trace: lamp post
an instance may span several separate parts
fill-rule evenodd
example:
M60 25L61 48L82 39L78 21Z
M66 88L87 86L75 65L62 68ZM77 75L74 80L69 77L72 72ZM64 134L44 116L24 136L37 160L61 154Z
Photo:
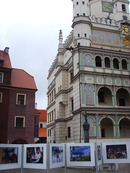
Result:
M85 121L83 125L84 135L84 143L89 143L89 124L87 118L87 111L85 111L84 118L85 116Z

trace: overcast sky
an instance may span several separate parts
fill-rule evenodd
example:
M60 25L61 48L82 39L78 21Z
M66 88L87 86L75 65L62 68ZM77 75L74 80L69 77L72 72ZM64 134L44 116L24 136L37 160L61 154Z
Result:
M47 79L48 71L52 63L56 56L58 47L59 30L62 29L63 35L63 39L64 41L72 29L71 27L72 23L73 15L73 8L71 0L0 0L0 50L4 50L5 47L9 47L9 53L13 69L14 68L18 68L23 69L31 75L34 76L38 91L36 93L36 102L39 109L47 109L47 89L48 83Z

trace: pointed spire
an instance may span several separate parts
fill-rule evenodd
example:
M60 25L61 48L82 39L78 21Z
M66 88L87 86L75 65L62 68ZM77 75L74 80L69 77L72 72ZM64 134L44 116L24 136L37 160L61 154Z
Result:
M63 42L62 29L61 31L60 29L59 34L59 45L63 43Z

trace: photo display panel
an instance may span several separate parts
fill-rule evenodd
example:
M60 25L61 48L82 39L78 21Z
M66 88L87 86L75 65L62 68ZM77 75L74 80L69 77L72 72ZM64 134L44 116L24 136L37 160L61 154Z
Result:
M103 156L104 163L130 163L130 142L114 142L112 143L104 143L102 144Z
M65 144L50 144L50 168L55 168L65 166Z
M12 169L21 168L21 159L22 145L8 144L0 144L0 170L5 170Z
M95 160L94 147L94 143L82 143L77 144L67 144L67 166L87 166L85 167L90 166L95 166Z
M101 143L96 143L96 155L97 159L96 157L97 163L98 166L102 164L102 147Z
M33 144L31 145L28 144L24 145L24 156L23 167L26 168L42 169L46 169L46 144Z

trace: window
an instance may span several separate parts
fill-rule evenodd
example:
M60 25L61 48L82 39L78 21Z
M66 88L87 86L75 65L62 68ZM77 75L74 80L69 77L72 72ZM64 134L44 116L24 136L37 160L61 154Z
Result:
M73 111L74 106L73 97L71 100L71 111Z
M122 11L126 12L126 8L125 4L122 4Z
M82 2L83 6L85 3L83 0Z
M122 69L127 70L127 62L124 58L122 61Z
M113 61L113 68L115 69L119 69L119 64L118 59L114 58Z
M122 16L123 18L123 20L127 20L127 16Z
M2 97L3 93L1 91L0 93L0 103L2 103Z
M125 99L121 98L119 98L119 106L125 106Z
M101 103L101 102L104 103L104 92L103 91L99 91L98 96L98 102Z
M71 138L71 127L68 127L68 138Z
M16 104L21 105L26 105L26 95L24 94L19 94L18 92L16 99Z
M14 127L20 128L23 127L21 128L25 127L25 117L23 116L15 116Z
M105 138L105 129L103 127L101 130L101 134L102 138Z
M76 2L76 6L77 5L80 3Z
M3 66L4 62L4 60L0 60L0 66Z
M43 124L41 122L40 124L40 128L43 128Z
M100 56L96 56L95 60L96 62L96 67L102 67L101 57Z
M78 34L78 37L80 37L80 34Z
M0 72L0 83L3 83L3 80L4 74Z
M105 66L106 68L110 68L110 60L107 56L105 59Z

